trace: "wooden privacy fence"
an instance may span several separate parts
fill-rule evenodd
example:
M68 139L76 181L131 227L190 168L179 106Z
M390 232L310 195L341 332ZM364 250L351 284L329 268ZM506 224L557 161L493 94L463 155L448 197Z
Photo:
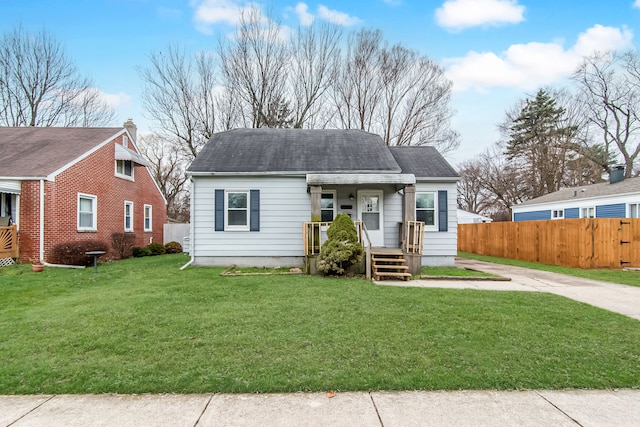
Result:
M560 220L458 224L458 250L484 255L587 269L595 269L599 268L616 269L627 267L640 267L640 219L617 218L613 219L566 219Z

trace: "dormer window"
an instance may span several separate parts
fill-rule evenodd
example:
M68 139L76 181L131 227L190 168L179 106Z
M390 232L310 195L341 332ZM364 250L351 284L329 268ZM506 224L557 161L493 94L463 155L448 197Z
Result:
M116 160L116 175L124 178L133 179L133 162L130 160Z

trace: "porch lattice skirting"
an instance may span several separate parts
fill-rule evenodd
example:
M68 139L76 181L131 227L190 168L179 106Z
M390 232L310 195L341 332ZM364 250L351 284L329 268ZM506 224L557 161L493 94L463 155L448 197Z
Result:
M0 268L6 267L11 265L15 264L14 260L11 258L0 258Z

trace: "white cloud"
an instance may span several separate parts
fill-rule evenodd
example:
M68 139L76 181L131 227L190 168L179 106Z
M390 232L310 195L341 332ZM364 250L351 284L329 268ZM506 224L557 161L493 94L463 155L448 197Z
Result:
M300 2L294 8L295 12L298 16L301 25L305 26L309 26L313 24L314 20L314 15L308 12L308 8L307 4Z
M633 7L638 8L640 8L640 0L635 0L634 5L633 3Z
M356 25L362 22L359 18L350 16L346 13L335 10L330 9L323 5L318 6L318 16L322 19L335 24L343 26L351 26Z
M223 23L231 25L239 24L242 14L252 9L261 9L256 3L247 2L242 6L237 0L192 0L191 4L195 11L194 20L196 24L196 28L201 32L205 34L213 34L212 26L219 23Z
M549 84L569 76L579 64L583 57L591 54L596 51L618 50L631 47L632 31L626 28L617 28L595 25L579 35L575 45L566 50L559 42L547 43L532 42L525 44L514 44L500 54L492 52L470 52L464 57L444 59L447 74L454 84L454 91L462 91L470 89L485 90L492 87L508 87L532 90L542 85Z
M113 108L117 108L130 105L131 101L131 97L127 94L123 92L119 92L114 94L106 93L98 89L94 89L97 90L100 98L104 103Z
M495 26L503 24L515 24L523 21L525 7L518 4L517 0L447 0L441 7L437 9L435 14L437 23L441 26L453 30L459 30L470 27L479 26Z
M395 6L393 7L399 6L402 4L402 0L383 0L383 2L391 6ZM636 0L639 1L640 1L640 0Z

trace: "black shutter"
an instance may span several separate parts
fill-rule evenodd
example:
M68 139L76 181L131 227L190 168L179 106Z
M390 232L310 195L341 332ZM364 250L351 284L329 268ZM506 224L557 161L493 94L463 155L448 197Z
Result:
M225 191L222 189L215 189L215 231L224 231L224 203Z
M438 191L438 221L439 231L444 232L448 231L448 217L447 194L447 190Z
M250 190L250 231L260 231L260 190Z

